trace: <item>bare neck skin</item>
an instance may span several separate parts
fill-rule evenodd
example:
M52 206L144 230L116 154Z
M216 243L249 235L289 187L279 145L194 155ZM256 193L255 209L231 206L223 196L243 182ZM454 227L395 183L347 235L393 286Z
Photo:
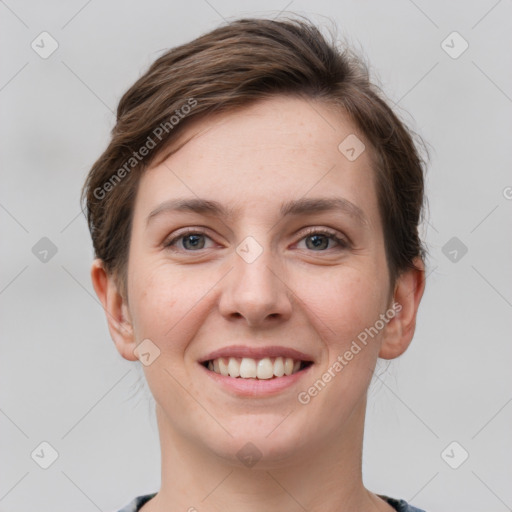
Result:
M361 474L362 435L366 400L354 413L344 430L333 434L333 440L326 440L313 449L291 455L288 461L269 463L261 460L250 469L235 461L222 461L208 453L203 452L186 439L180 438L169 428L161 409L156 405L162 453L161 488L157 495L141 508L142 512L199 511L219 512L229 510L242 510L246 512L259 512L275 510L286 511L305 510L309 512L324 511L348 512L393 511L392 507L363 486Z

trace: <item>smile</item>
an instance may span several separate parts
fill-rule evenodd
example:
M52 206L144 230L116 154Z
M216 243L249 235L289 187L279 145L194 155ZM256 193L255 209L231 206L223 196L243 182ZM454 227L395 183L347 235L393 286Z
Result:
M213 372L222 376L240 379L248 379L269 380L292 375L310 366L313 362L296 359L289 357L280 356L276 357L265 357L260 359L256 359L248 357L220 357L202 362L204 367Z

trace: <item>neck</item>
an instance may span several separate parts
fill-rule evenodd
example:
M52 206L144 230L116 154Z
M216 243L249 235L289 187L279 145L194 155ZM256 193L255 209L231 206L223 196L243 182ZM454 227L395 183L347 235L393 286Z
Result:
M157 404L157 416L162 452L162 482L160 492L142 508L143 512L196 511L207 510L211 512L230 510L243 510L247 512L259 512L271 510L294 510L346 512L384 510L393 510L390 506L365 489L362 482L361 467L362 441L366 403L362 403L353 413L347 425L341 430L334 432L320 444L307 452L293 454L277 461L261 460L251 468L235 465L212 454L192 440L177 437Z

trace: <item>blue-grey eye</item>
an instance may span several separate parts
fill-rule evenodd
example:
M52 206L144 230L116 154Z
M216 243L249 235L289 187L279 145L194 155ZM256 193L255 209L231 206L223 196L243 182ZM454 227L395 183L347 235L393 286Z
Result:
M190 235L185 235L180 238L183 240L183 247L186 249L203 249L205 244L204 235L200 234L188 234ZM187 247L187 242L188 240L190 243Z
M314 235L309 235L306 239L306 246L310 249L327 249L329 245L329 241L332 239L327 236L322 234L316 234ZM308 244L308 240L310 240L312 244Z

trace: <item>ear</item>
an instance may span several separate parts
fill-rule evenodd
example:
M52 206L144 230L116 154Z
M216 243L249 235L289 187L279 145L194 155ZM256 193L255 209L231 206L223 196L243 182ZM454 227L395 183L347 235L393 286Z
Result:
M404 272L397 280L394 293L393 304L390 309L395 310L395 315L387 324L383 334L379 357L385 359L393 359L404 353L412 340L415 331L417 311L425 288L425 271L424 264L421 258L417 258L413 261L419 270L414 269L410 269Z
M138 359L134 353L136 346L132 323L127 305L125 300L120 293L117 285L113 276L108 274L101 259L94 259L91 269L91 280L96 293L103 306L107 319L110 335L122 357L133 362Z

